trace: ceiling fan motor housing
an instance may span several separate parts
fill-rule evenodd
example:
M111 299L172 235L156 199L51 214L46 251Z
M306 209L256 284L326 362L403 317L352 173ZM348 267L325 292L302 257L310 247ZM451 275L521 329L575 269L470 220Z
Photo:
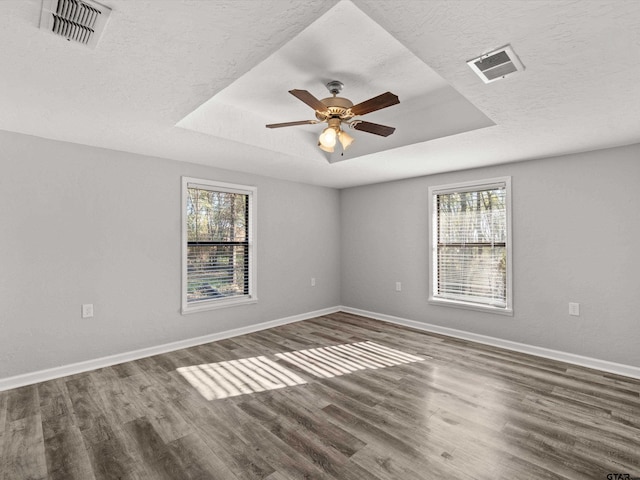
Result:
M345 119L352 117L346 113L353 106L352 102L346 98L334 96L335 97L329 97L321 100L322 103L327 106L328 116L326 112L316 112L316 118L323 121L327 118L338 117Z

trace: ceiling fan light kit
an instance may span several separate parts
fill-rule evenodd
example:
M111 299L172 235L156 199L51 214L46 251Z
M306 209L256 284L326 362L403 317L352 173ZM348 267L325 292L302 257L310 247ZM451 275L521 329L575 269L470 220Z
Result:
M339 126L329 126L322 132L319 138L318 145L322 150L333 154L336 140L340 142L344 151L354 142L354 138L341 129Z
M341 129L338 133L338 139L340 142L343 148L343 150L345 150L353 143L354 139L354 138L342 130Z
M337 137L337 133L334 127L330 126L323 130L319 137L319 144L326 148L331 148L331 149L335 146Z
M335 80L325 84L332 96L319 100L306 90L289 90L291 94L315 110L316 120L297 121L266 125L267 129L310 124L324 123L328 125L319 136L318 145L324 152L333 153L337 141L339 141L344 151L353 143L354 139L342 129L342 123L354 129L386 137L393 133L396 128L355 119L356 117L400 103L398 97L390 92L387 92L355 105L349 99L337 96L344 86L341 82Z

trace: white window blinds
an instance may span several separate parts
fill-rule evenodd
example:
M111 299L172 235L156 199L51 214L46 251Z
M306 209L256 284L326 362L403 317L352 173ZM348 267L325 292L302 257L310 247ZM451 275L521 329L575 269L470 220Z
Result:
M509 241L508 182L504 181L488 184L448 186L431 189L433 221L432 299L439 299L471 305L485 306L500 309L510 309Z
M225 187L221 184L186 182L184 222L185 252L184 264L185 282L183 297L183 310L187 310L192 306L225 302L252 297L252 275L250 265L253 260L251 236L252 192Z

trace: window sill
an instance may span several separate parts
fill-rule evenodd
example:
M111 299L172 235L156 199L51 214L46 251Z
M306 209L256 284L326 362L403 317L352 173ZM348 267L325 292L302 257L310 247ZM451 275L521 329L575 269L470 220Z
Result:
M183 306L181 310L182 315L187 315L189 314L218 309L257 303L258 299L255 297L245 297L241 298L236 298L225 300L206 301L194 305L190 305L185 307Z
M511 307L505 308L479 304L476 304L465 302L431 297L427 300L429 304L471 310L508 316L513 316L513 310Z

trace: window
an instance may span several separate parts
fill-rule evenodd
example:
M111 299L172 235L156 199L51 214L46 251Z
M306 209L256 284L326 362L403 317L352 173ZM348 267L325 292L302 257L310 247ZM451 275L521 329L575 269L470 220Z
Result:
M477 182L433 187L429 188L431 245L430 267L431 281L429 301L434 303L508 314L512 314L511 271L511 235L510 176Z
M182 182L183 200L182 204L183 216L182 228L183 248L182 269L183 273L182 300L182 312L186 313L256 301L254 263L255 265L255 228L254 213L256 197L256 188L183 177Z

